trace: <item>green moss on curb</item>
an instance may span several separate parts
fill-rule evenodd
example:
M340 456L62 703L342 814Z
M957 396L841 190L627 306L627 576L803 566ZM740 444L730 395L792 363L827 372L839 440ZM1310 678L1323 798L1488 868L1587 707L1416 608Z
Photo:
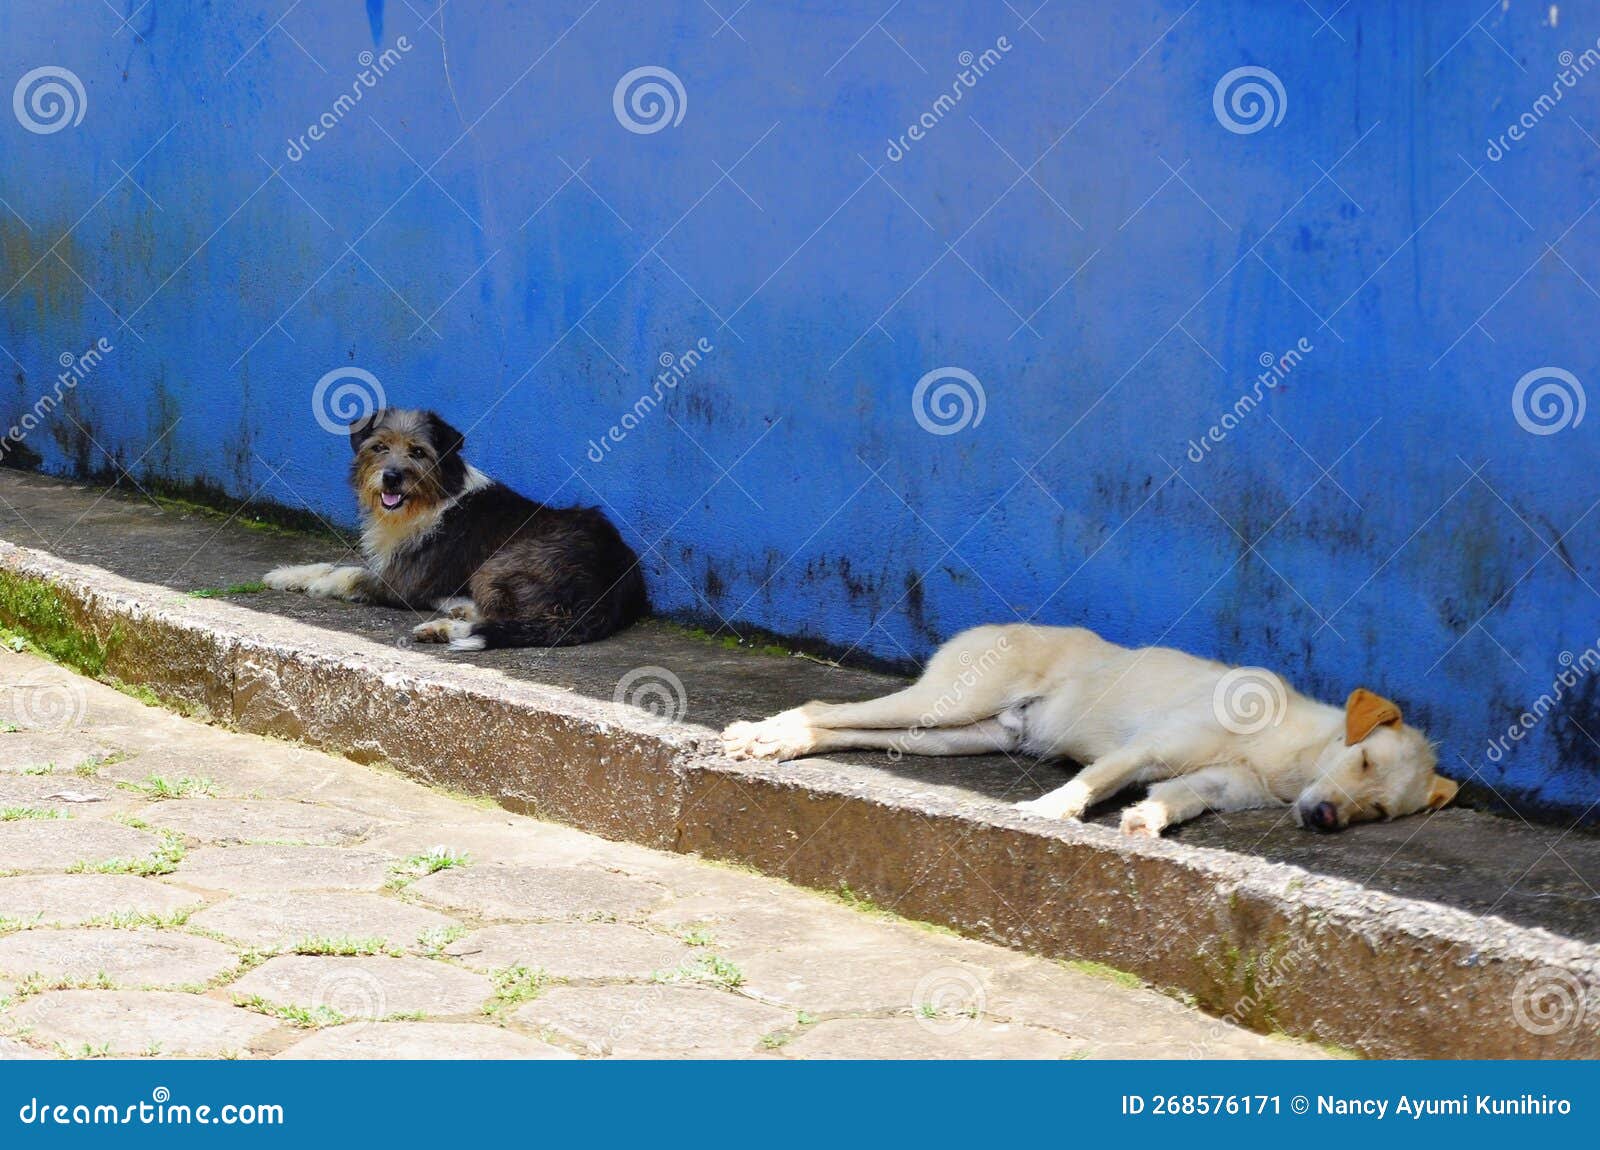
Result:
M105 676L108 662L121 640L115 626L105 639L81 625L70 605L53 586L43 581L0 570L0 624L21 634L32 648L61 664L97 679Z

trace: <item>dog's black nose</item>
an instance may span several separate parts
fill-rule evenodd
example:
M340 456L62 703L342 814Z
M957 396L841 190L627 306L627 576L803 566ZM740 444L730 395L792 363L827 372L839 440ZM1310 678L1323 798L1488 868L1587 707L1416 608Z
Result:
M1302 807L1300 812L1303 824L1309 828L1325 832L1337 831L1339 827L1337 807L1332 802L1324 801L1319 803Z
M399 469L387 468L381 474L381 480L384 489L390 491L398 490L403 480L403 474Z

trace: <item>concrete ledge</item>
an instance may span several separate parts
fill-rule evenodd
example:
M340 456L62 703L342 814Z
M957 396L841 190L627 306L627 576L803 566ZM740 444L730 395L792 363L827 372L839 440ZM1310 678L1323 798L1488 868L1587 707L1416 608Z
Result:
M1216 1014L1384 1057L1600 1057L1600 947L1593 942L1409 897L1250 855L1179 842L1134 840L1095 823L1042 826L1000 804L959 798L914 776L864 772L847 762L737 763L720 757L710 724L665 723L631 707L385 641L128 578L27 547L0 542L0 622L97 661L99 670L245 731L292 738L363 761L383 760L412 775L618 839L751 865L808 886L849 890L910 916L1046 955L1101 961L1190 994ZM734 651L756 679L789 662ZM882 685L860 672L838 672L851 694ZM1544 1010L1566 1003L1562 1026L1543 1026Z

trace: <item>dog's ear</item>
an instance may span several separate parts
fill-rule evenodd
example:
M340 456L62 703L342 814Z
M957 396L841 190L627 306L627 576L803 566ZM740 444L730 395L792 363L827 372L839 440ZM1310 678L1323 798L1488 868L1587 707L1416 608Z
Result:
M1401 711L1395 703L1364 688L1358 688L1349 695L1346 706L1346 746L1353 746L1365 739L1380 725L1391 724L1398 726L1402 721Z
M1433 779L1427 805L1429 810L1438 810L1453 800L1459 791L1459 784L1447 778L1435 775Z
M436 414L428 412L429 437L441 459L460 454L464 446L464 435Z
M363 443L377 426L383 414L383 410L379 409L365 415L350 425L349 430L351 445L353 452L359 452Z

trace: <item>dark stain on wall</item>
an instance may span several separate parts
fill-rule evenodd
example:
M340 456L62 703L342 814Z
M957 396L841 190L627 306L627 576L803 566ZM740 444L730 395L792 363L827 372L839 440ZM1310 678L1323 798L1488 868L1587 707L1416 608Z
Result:
M708 563L704 572L702 580L703 593L708 600L720 600L726 595L726 587L723 579L716 569L714 565Z
M922 643L928 646L936 646L949 636L940 636L927 618L925 593L922 576L914 570L907 572L904 578L904 597L901 607L910 626Z
M64 394L57 412L48 425L51 437L62 453L70 459L73 474L79 477L87 477L106 472L113 461L95 448L95 443L103 438L103 434L96 434L96 421L84 410L77 389ZM116 475L114 468L111 472L114 479Z
M1600 675L1590 674L1562 703L1561 709L1546 720L1554 723L1553 738L1559 751L1558 758L1561 763L1581 770L1592 780L1600 784L1600 748L1596 741L1600 736Z

